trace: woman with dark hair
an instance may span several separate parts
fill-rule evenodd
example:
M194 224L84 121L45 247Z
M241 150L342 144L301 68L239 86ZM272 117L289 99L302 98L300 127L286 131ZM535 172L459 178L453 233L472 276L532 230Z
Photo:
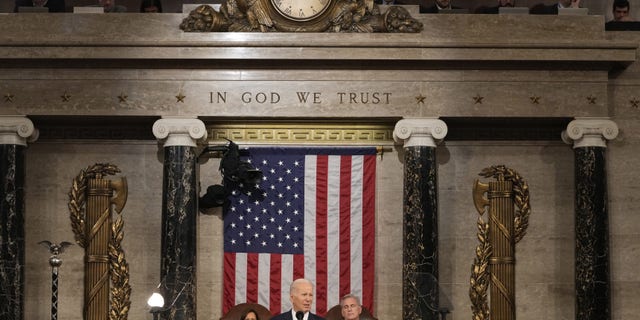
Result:
M140 12L145 13L162 13L162 7L161 0L142 0L141 5Z
M256 311L252 309L248 309L241 317L240 320L260 320Z

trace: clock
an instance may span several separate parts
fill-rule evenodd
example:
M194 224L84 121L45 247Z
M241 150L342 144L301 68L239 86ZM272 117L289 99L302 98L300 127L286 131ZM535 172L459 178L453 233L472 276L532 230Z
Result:
M310 21L322 15L330 6L332 0L270 0L273 6L279 14L288 19L295 21Z
M278 31L301 32L320 32L324 31L329 27L331 14L337 0L261 0L265 6L271 19L273 20L274 26Z

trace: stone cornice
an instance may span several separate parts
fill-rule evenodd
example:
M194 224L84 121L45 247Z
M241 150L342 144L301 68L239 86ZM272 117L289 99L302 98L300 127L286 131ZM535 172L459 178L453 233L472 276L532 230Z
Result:
M197 147L197 142L201 142L205 140L207 136L207 132L204 124L202 121L195 118L181 117L164 117L155 122L152 129L155 137L159 140L164 142L164 147L177 146Z
M404 143L404 147L423 146L434 147L446 136L448 128L445 122L436 118L407 118L399 121L396 125L394 131L394 140L399 143Z
M617 124L607 118L577 118L569 123L566 130L562 132L562 138L565 143L569 144L573 144L573 148L590 147L607 147L606 141L615 139L619 132Z
M425 26L424 31L418 34L338 34L325 33L321 38L315 34L295 33L236 33L232 32L198 33L185 33L178 28L185 15L168 13L151 17L145 16L142 24L138 13L125 13L117 15L82 15L61 13L33 19L26 15L6 15L0 22L0 54L6 61L30 59L30 63L39 59L50 61L62 60L69 64L74 60L92 59L113 61L134 60L156 61L203 59L274 61L299 60L308 63L363 60L384 62L388 68L400 61L420 62L453 61L492 61L506 64L526 61L603 62L634 62L636 57L637 42L607 40L603 34L601 17L594 16L548 17L535 16L509 17L497 15L418 15ZM71 22L76 28L67 28ZM116 40L111 34L119 34ZM471 24L477 28L467 28Z
M38 137L38 130L35 129L31 120L24 116L0 116L0 144L10 144L27 146L27 142L34 142Z

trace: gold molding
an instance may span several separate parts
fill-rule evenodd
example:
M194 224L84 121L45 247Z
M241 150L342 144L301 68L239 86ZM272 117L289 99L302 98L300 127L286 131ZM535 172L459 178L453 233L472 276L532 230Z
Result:
M384 124L380 123L366 124L342 123L326 123L322 124L310 123L268 123L246 124L225 124L207 124L208 144L226 143L226 138L237 142L259 144L320 144L377 145L393 145L393 132L394 124Z

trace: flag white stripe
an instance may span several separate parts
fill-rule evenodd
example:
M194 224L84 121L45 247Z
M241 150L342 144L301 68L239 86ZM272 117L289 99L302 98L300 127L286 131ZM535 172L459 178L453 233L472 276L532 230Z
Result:
M261 253L257 256L259 257L258 266L258 303L264 306L269 306L270 290L269 291L270 283L270 276L271 278L270 270L270 266L271 262L270 260L271 254L265 253Z
M363 230L362 226L363 220L363 205L362 201L363 187L363 174L364 156L352 156L351 197L351 223L350 227L351 233L351 275L351 293L356 295L362 298L362 290L363 286L362 271L363 265L362 258L362 254L353 254L358 252L363 253Z
M247 253L236 253L236 265L235 274L236 284L235 299L236 303L246 302L246 293L247 289L246 282L247 258Z
M305 278L316 284L316 241L316 186L317 164L317 157L313 155L307 155L305 158L305 177L304 208L305 212L304 223L305 232L304 245L305 267L304 265ZM314 294L312 309L315 313L316 300L317 294Z
M291 309L290 294L290 286L293 281L293 255L289 254L283 254L281 261L282 265L281 274L281 312Z
M327 217L327 230L328 234L327 241L327 290L326 294L327 298L327 307L329 308L338 303L337 297L340 295L340 204L340 174L341 156L328 156L328 169L327 206L328 210Z

